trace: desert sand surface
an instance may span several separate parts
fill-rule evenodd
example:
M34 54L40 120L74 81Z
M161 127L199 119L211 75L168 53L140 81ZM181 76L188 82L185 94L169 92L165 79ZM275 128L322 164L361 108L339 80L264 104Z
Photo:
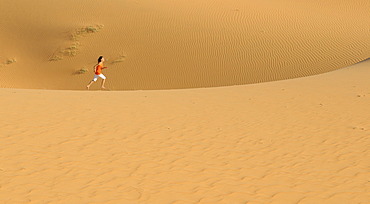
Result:
M301 78L255 84L213 88L133 91L74 91L50 90L0 89L0 127L0 203L147 203L172 204L189 203L262 204L266 203L297 204L340 204L369 203L370 199L370 79L370 60L349 67L323 74Z
M106 65L110 68L104 72L108 78L106 86L113 90L172 89L187 88L229 86L279 80L307 76L331 71L351 65L369 57L370 40L368 36L370 16L368 12L370 5L369 0L300 0L276 0L272 1L260 0L88 0L39 0L35 1L23 0L1 0L0 13L0 59L1 69L0 88L82 90L93 76L93 67L99 55L104 55L108 60ZM98 85L91 89L99 89Z
M370 200L370 78L369 0L363 0L273 0L175 0L36 0L0 0L0 203L9 204L27 203L94 204L329 204L369 204ZM107 91L100 91L100 80L87 91L86 86L93 76L93 67L101 54L106 58Z

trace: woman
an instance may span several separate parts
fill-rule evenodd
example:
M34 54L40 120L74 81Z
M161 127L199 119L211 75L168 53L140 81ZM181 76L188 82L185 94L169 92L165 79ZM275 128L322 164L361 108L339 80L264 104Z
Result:
M101 88L104 89L105 89L105 86L104 86L106 78L102 73L102 70L107 68L109 67L103 67L103 62L106 60L102 57L104 56L100 56L98 59L98 64L94 66L94 70L95 74L93 80L87 85L87 89L89 89L91 85L95 82L96 82L99 77L103 79Z

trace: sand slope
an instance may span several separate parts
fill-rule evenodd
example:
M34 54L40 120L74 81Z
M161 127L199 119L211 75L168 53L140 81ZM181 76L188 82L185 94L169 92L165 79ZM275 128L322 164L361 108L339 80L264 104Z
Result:
M156 91L103 92L0 89L0 127L0 203L160 203L210 203L285 203L314 204L321 203L336 204L370 203L369 167L370 153L370 89L369 72L370 60L348 68L320 75L297 79L259 84L220 88Z
M63 1L49 0L30 1L26 0L2 0L0 8L0 60L1 68L0 88L83 89L88 82L93 77L92 68L98 56L103 54L109 60L106 65L111 68L104 72L108 78L107 86L114 90L143 89L165 89L222 86L253 83L307 76L330 71L347 66L370 57L368 30L369 14L368 16L369 1L365 0L294 1L290 0L259 1L251 0L155 0L127 0L123 1L111 0L67 0ZM87 27L96 29L97 25L105 27L96 31L84 32ZM89 70L84 74L74 74L81 69ZM8 59L16 59L15 63L5 65ZM97 84L93 89L99 89Z

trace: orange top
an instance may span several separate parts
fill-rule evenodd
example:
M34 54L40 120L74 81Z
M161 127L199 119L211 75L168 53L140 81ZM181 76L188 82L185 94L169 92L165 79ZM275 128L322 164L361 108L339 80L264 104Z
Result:
M96 75L100 75L102 72L103 65L97 65L95 73Z

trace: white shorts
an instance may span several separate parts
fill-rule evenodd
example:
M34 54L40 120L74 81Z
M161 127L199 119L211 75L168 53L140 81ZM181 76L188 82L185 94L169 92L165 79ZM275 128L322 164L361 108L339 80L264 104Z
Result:
M100 75L94 75L93 81L95 81L96 82L99 77L103 79L107 79L106 78L103 74L98 74Z

